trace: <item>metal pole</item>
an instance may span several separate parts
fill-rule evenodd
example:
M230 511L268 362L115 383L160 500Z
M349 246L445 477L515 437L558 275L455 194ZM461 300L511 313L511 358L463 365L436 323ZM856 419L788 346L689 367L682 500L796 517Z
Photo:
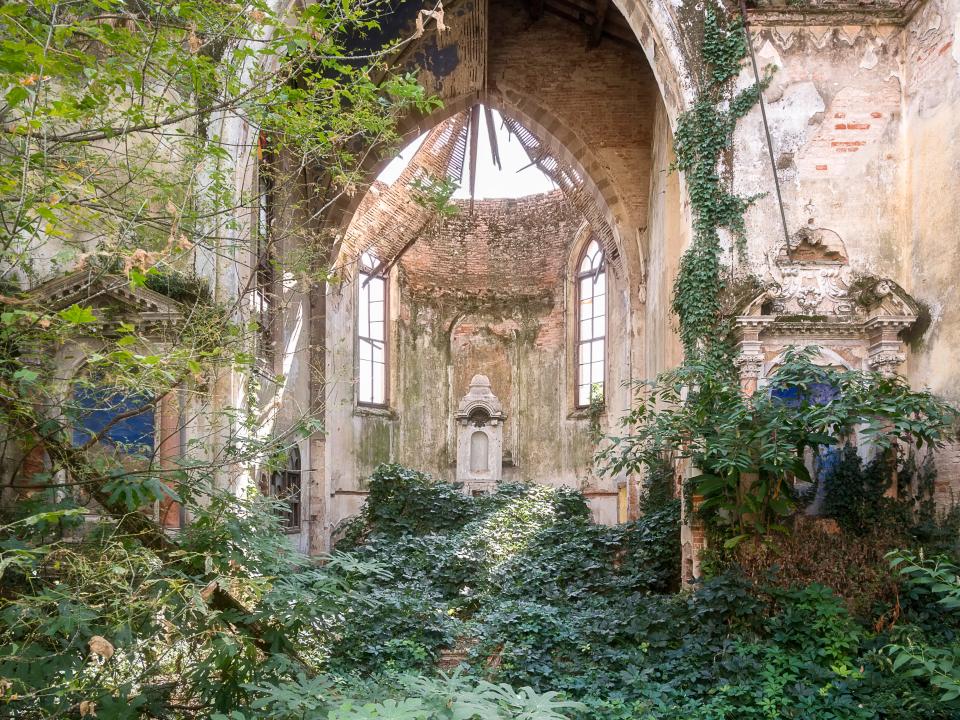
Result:
M745 0L739 0L739 3L743 26L755 80L758 86L758 95L769 158L773 175L776 196L779 208L786 245L786 252L789 259L790 254L790 238L774 155L769 127L762 90L758 67L749 30L749 23Z

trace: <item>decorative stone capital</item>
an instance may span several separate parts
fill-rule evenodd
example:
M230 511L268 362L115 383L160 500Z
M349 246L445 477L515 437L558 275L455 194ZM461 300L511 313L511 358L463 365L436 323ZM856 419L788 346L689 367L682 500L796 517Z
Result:
M868 359L868 364L871 370L878 372L887 377L891 377L896 374L900 366L906 359L905 353L899 350L886 349L882 349L871 353Z
M736 363L739 367L741 378L746 379L758 379L762 378L765 359L764 355L760 352L746 352L741 354L736 358Z

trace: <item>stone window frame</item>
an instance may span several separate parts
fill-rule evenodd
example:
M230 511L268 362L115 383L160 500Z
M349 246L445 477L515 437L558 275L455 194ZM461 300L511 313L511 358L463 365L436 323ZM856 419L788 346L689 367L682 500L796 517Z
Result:
M392 357L391 346L391 286L389 274L381 271L375 279L383 284L383 339L369 338L361 334L360 321L360 311L361 295L367 278L373 278L372 272L380 262L370 249L361 254L357 261L357 289L355 294L356 310L354 315L355 327L355 371L357 379L355 395L357 408L366 411L386 411L390 410ZM382 379L383 385L383 397L381 402L361 399L360 375L362 362L360 356L361 344L366 341L383 343Z
M261 479L261 485L266 480L267 487L261 486L261 491L270 497L285 503L287 509L281 512L280 518L283 524L284 531L289 534L295 534L301 532L303 527L303 478L302 457L298 446L294 445L287 452L285 468L273 470L269 476Z
M581 378L580 347L586 342L592 342L599 339L603 341L602 374L601 386L606 396L609 349L609 303L610 291L606 252L601 242L587 224L578 234L576 259L571 269L573 290L572 321L573 325L572 360L572 406L575 413L581 413L589 409L591 404L589 398L585 404L580 399ZM585 340L581 339L581 281L586 278L603 274L604 280L604 294L603 335ZM592 245L596 245L599 255L599 262L595 269L584 272L581 267Z

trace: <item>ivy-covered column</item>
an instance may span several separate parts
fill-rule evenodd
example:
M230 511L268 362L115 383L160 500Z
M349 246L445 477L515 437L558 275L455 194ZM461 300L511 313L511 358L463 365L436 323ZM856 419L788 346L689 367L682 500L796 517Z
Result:
M690 480L701 473L689 459L683 459L676 464L678 496L682 498L680 539L681 547L681 582L684 587L690 587L694 581L701 577L701 560L703 553L707 548L707 529L705 523L698 513L704 498L701 494L694 493L690 487Z
M683 256L675 285L672 307L679 319L686 364L693 364L706 357L723 358L731 373L737 373L738 356L729 343L732 327L721 309L720 295L724 288L721 230L729 231L739 251L743 251L745 243L744 212L754 199L740 197L730 192L730 178L722 175L719 169L720 158L732 147L733 132L737 122L758 102L761 85L755 84L736 94L730 88L747 54L746 33L738 22L723 25L713 8L705 10L700 92L693 108L680 116L675 137L676 169L684 173L694 215L692 243ZM698 512L703 496L692 495L690 479L701 474L690 461L682 461L677 469L683 510L681 533L683 582L687 584L700 576L700 559L707 546L707 529ZM748 392L755 391L759 378L756 367L763 364L757 335L742 348L740 370Z

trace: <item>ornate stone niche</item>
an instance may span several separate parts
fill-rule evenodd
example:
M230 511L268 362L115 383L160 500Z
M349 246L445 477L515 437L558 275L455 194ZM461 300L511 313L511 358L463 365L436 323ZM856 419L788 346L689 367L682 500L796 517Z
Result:
M771 253L769 267L773 282L743 305L736 319L740 370L745 389L751 393L772 368L781 352L789 346L820 346L823 356L850 369L873 370L892 375L906 359L902 334L916 323L920 313L919 305L892 280L867 276L855 277L851 271L842 241L832 230L806 229L794 236L789 246L784 242Z
M457 459L456 480L464 484L464 490L469 494L481 494L493 490L502 477L503 447L503 422L505 418L501 402L492 391L490 381L486 376L478 374L472 378L468 392L462 399L454 416L457 423Z

